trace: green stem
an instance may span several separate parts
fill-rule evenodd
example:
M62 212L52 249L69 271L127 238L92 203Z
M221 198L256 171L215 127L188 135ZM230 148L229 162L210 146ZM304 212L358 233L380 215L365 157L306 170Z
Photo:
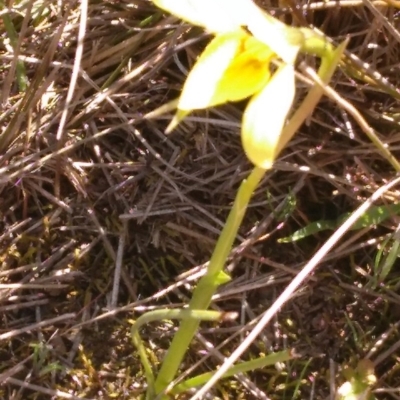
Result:
M213 295L224 278L223 269L229 254L253 192L265 174L265 170L256 167L246 180L242 182L226 223L218 240L205 275L201 279L194 291L193 296L189 304L189 310L205 310L209 307ZM183 359L190 344L200 324L200 320L191 318L182 320L164 359L161 368L154 384L155 395L161 394L161 398L168 398L163 395L178 372ZM324 82L329 81L339 61L345 46L345 43L336 50L322 38L313 35L312 31L303 31L304 44L301 51L309 52L322 55L322 60L319 75ZM316 85L311 90L309 94L282 132L286 140L281 141L283 146L287 143L307 117L313 110L323 94L323 90Z
M226 313L215 311L200 310L180 309L162 309L148 312L137 319L131 328L131 338L134 345L137 348L140 359L143 366L148 388L146 395L147 399L154 399L154 376L151 364L147 356L145 348L139 334L139 330L142 326L151 322L166 319L186 319L201 320L216 321L236 317L236 313Z
M188 309L208 309L212 297L219 285L218 276L222 271L232 246L251 196L253 192L264 175L265 171L256 167L250 175L247 180L243 181L239 189L236 199L210 261L207 272L199 282L194 292ZM182 321L167 353L155 383L155 390L156 394L163 392L173 380L177 372L189 345L199 327L200 321L187 319ZM340 59L345 47L345 42L334 51L328 43L321 47L322 41L309 41L309 48L305 45L303 51L318 52L325 51L318 74L325 83L329 81ZM286 139L281 142L286 144L304 121L313 110L323 94L323 89L315 85L283 131L282 136Z
M208 308L211 302L212 297L220 284L220 274L223 270L225 264L240 226L252 194L263 177L266 171L260 168L254 168L248 177L241 184L225 225L218 240L205 275L200 280L194 291L193 296L189 304L189 310L204 310ZM200 324L200 320L186 319L181 322L178 330L174 337L165 357L155 383L155 393L159 394L165 390L172 381L176 375L187 350Z
M283 149L306 119L314 110L324 93L323 89L316 83L309 92L306 97L282 131L280 144L277 153L278 155ZM321 64L318 71L318 75L324 83L328 83L334 73L347 44L347 40L339 45L335 50L330 47L325 49L325 54L321 60ZM315 43L309 47L304 47L303 51L312 51L316 52L322 50L316 48ZM328 42L327 45L331 46Z
M328 41L318 36L311 30L303 28L304 41L301 50L308 53L319 55L321 58L321 65L318 71L318 75L322 82L326 84L329 82L341 59L346 47L347 41L343 42L336 50L333 47ZM280 152L297 130L307 116L312 112L324 93L324 89L319 84L315 84L291 120L282 133L282 138ZM354 117L370 140L397 172L400 172L400 163L393 155L386 144L381 141L375 131L368 125L364 121L361 115L357 119L358 110L350 104L344 101L342 106ZM345 103L349 104L346 109Z
M10 16L7 12L4 12L2 16L2 19L10 41L10 43L14 50L15 57L18 57L19 52L18 45L18 34L16 29ZM17 80L18 86L20 92L24 92L26 91L28 79L27 78L25 66L21 60L17 60L16 63ZM0 1L0 8L4 11L5 7L4 1Z

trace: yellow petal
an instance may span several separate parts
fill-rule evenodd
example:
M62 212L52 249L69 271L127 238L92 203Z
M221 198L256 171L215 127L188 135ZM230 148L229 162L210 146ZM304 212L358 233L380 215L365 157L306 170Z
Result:
M287 63L293 64L303 40L301 32L297 29L287 26L264 11L260 8L251 0L152 0L159 7L184 20L195 25L202 26L212 33L222 33L236 30L242 27L247 27L252 34L259 40L267 45Z
M295 75L293 66L289 65L285 65L279 69L273 76L270 81L262 91L251 99L244 113L242 124L241 138L244 151L251 162L258 167L266 169L270 168L277 155L277 148L280 143L280 135L293 102L295 94Z
M237 31L235 32L217 35L208 45L194 65L189 74L185 82L179 102L178 108L184 110L202 109L210 106L216 88L232 61L238 53L243 41L247 34L243 31Z
M297 29L286 25L262 10L257 6L254 3L252 7L248 6L246 10L246 26L251 33L260 41L269 47L285 62L293 65L295 61L300 48L304 40L303 34Z
M153 0L154 4L168 12L190 23L206 28L209 32L218 33L232 31L238 29L242 26L246 25L246 10L255 6L251 0Z
M171 133L179 124L186 116L190 114L190 112L181 110L178 109L178 110L169 124L166 129L165 132L167 134Z
M217 35L206 48L199 58L186 79L178 105L178 109L187 111L206 108L228 102L241 100L251 96L265 86L269 78L269 62L274 54L263 44L240 29L236 32Z

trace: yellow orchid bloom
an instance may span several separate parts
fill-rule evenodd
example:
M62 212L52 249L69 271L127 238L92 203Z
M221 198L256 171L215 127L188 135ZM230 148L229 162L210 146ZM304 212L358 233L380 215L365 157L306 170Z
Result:
M262 89L268 82L270 78L269 64L271 59L276 55L269 48L240 28L239 30L217 35L204 50L188 75L178 102L178 112L167 128L167 132L172 131L185 116L193 110L207 108L233 101L238 101L248 98Z
M192 110L202 109L230 102L251 98L244 114L241 134L243 147L250 161L260 168L270 168L276 156L280 135L293 101L295 92L295 73L293 64L300 48L299 44L293 43L288 39L292 30L268 15L250 0L153 0L157 6L189 22L203 27L216 35L199 57L186 79L177 107L177 112L166 131L171 132ZM271 77L270 61L280 57L286 64Z

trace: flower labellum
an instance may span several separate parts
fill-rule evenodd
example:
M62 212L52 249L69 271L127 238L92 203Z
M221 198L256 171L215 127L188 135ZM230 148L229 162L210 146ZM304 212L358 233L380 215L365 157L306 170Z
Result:
M193 110L206 108L222 104L231 101L238 101L248 98L262 89L267 83L270 78L269 64L271 59L275 54L266 46L243 30L236 31L217 35L209 44L200 56L191 70L186 80L177 106L178 110L167 129L167 133L173 130L188 113Z

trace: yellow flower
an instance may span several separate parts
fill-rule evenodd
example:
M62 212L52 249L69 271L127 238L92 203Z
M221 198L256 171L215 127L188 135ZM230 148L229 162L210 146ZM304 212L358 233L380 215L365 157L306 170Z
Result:
M270 78L269 63L274 54L269 48L240 28L236 31L218 34L204 50L190 72L184 84L182 92L178 102L178 112L167 129L167 133L175 128L180 121L192 110L202 109L222 104L231 101L238 101L248 98L262 89L268 82Z
M241 135L244 150L251 162L262 168L270 168L276 156L280 136L295 95L295 73L293 65L300 47L289 33L289 28L271 17L249 0L153 0L156 5L191 23L201 26L216 35L199 57L186 80L177 107L177 112L166 131L170 132L193 110L202 109L230 102L251 98L244 114ZM285 63L271 78L270 63L273 58L281 58Z

